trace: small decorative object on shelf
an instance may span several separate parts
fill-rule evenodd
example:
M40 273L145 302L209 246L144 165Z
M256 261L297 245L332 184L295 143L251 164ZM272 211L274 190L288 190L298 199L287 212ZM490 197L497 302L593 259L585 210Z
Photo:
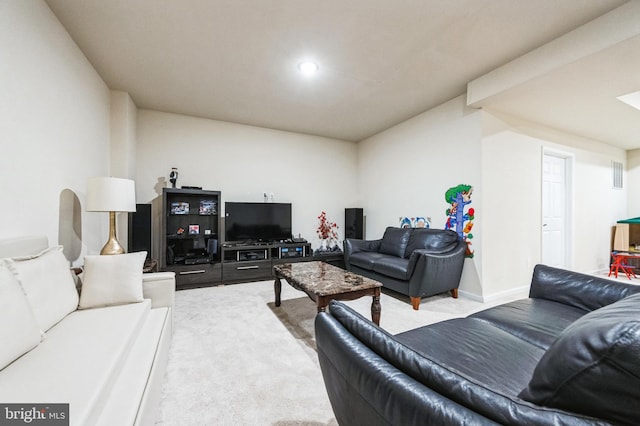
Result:
M189 225L189 234L194 235L199 234L199 225Z
M339 252L341 248L337 245L338 233L337 234L338 225L334 222L332 222L327 219L326 212L322 211L318 218L320 222L316 231L320 241L320 248L315 253L332 252Z
M178 176L178 172L177 168L172 168L169 177L169 179L172 185L172 188L176 188L176 184Z

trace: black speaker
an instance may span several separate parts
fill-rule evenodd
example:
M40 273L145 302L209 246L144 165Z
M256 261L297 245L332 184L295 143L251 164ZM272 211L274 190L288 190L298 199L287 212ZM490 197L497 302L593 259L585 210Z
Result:
M217 253L218 251L218 240L212 238L208 240L207 245L207 252L212 259Z
M129 213L128 244L128 251L131 252L146 251L148 260L151 256L151 204L136 204L136 212Z
M362 239L364 238L364 225L363 208L345 208L345 238Z

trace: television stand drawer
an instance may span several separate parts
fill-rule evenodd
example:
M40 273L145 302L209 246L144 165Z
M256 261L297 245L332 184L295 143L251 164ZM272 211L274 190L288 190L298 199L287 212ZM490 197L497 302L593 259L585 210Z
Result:
M272 278L272 268L270 260L259 260L257 261L227 262L223 263L223 281L227 282L234 281L246 281L267 280Z
M220 262L215 264L185 265L170 265L163 270L168 271L173 271L176 275L176 285L177 289L206 286L207 285L216 285L220 284L222 278Z

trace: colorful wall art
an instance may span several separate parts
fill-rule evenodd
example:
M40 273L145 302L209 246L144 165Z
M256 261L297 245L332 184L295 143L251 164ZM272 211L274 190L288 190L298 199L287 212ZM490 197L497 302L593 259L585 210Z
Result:
M447 190L445 194L445 201L451 205L446 211L448 217L446 222L445 229L451 229L458 233L459 236L463 238L467 245L466 256L470 258L474 256L472 245L473 234L471 232L473 226L474 212L474 208L466 207L472 202L471 197L473 191L473 187L469 185L461 184Z
M399 217L399 224L400 228L430 228L431 217Z

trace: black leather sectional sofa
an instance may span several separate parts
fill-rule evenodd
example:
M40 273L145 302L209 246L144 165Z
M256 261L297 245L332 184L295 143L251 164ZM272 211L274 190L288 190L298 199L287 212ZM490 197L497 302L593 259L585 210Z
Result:
M346 239L344 243L344 257L347 270L379 281L385 287L410 297L412 305L415 310L419 309L421 298L449 291L456 298L465 258L466 244L454 231L437 229L388 227L381 239L369 240Z
M316 316L316 337L319 359L327 391L337 420L341 426L391 424L396 425L569 425L640 424L640 286L603 279L564 270L538 265L534 271L529 298L508 303L462 318L437 323L392 336L340 302L332 302L329 312Z

